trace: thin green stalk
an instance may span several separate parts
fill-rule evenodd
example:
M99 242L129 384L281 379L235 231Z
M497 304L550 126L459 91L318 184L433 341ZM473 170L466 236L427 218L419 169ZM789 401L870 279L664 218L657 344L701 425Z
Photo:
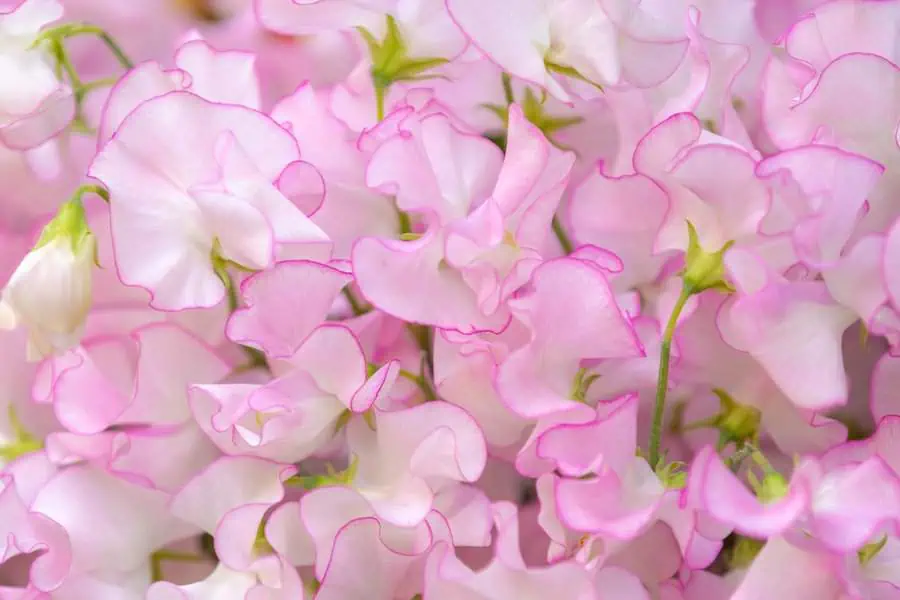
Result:
M411 220L409 214L402 210L397 206L395 201L395 206L398 216L398 226L400 230L401 235L412 233L412 225Z
M377 121L380 122L384 120L385 116L385 101L386 89L378 84L375 84L376 113Z
M73 200L80 202L85 194L91 193L95 194L101 198L106 202L109 203L110 197L108 190L102 186L90 184L84 184L77 189L73 196Z
M725 463L733 473L737 473L739 470L743 462L747 457L751 456L754 450L753 446L749 444L744 444L741 448L737 449L732 455L725 459Z
M99 38L107 47L122 67L129 70L134 68L134 64L114 39L106 32L98 29L97 34Z
M134 67L134 63L125 53L119 44L103 29L95 25L80 23L68 23L46 30L35 40L34 45L36 46L45 41L60 42L65 39L82 35L94 35L104 43L119 63L125 68L130 70Z
M507 106L513 104L515 100L511 82L511 78L508 73L504 72L501 77L501 80L504 93L504 96Z
M81 88L83 95L85 95L97 89L114 86L119 80L118 78L108 77L106 78L102 78L87 82L83 82Z
M367 313L368 309L358 300L356 298L349 287L345 287L342 292L351 308L354 316L360 316Z
M552 220L552 228L565 254L567 255L572 253L574 249L573 244L563 228L561 223L555 215Z
M436 393L424 376L418 375L402 368L399 373L400 376L416 384L423 393L428 401L433 401L437 399Z
M649 464L655 471L660 459L660 445L665 405L665 400L668 384L669 367L671 351L671 345L678 319L687 301L693 293L693 289L685 284L670 316L662 338L660 353L660 360L656 394L649 445Z

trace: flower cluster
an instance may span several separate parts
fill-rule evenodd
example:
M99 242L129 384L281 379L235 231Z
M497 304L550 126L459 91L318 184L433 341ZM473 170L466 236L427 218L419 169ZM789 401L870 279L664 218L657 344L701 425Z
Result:
M0 598L23 600L812 600L900 600L900 0L0 0Z

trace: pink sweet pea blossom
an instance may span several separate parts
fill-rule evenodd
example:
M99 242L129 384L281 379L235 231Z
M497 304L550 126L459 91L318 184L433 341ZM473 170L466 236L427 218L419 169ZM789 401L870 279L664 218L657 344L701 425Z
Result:
M328 238L274 186L279 177L300 159L294 139L265 116L241 106L210 103L190 93L174 92L146 102L128 116L92 164L90 174L107 184L111 191L111 218L117 267L125 284L145 287L154 295L153 306L167 310L214 306L224 299L226 288L213 269L213 253L249 269L266 269L278 258L328 257ZM165 147L168 139L186 136L186 128L194 128L196 134L176 158L153 152L148 145L152 140ZM152 247L157 258L152 265L142 259Z
M149 3L102 0L0 0L0 528L0 600L753 600L900 600L900 0L171 0Z

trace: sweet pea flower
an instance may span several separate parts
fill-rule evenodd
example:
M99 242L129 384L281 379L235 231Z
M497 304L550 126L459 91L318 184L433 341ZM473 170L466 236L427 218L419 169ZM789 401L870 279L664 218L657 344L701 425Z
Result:
M345 0L316 0L302 4L287 0L255 0L258 19L265 27L284 35L306 35L338 30L350 30L363 27L378 39L385 33L385 15L395 18L404 41L404 45L413 58L429 59L436 58L451 59L462 51L466 43L465 39L450 19L443 5L443 0L367 0L349 2Z
M10 278L0 297L0 326L9 329L22 325L29 329L28 360L38 360L55 352L67 350L79 341L87 314L90 309L92 296L91 275L95 258L95 241L85 219L84 208L78 198L64 204L57 215L44 229L36 246L23 260Z
M214 104L187 92L174 92L143 103L130 114L96 157L89 173L107 184L111 195L111 219L117 269L124 283L147 288L153 295L152 306L165 310L215 306L225 298L226 288L213 262L232 262L246 269L259 270L272 266L276 259L328 257L331 248L326 235L274 186L279 177L299 162L299 151L290 135L262 114L238 105ZM191 142L174 155L167 140L184 137L193 127ZM151 150L151 139L159 152Z
M562 597L580 600L900 600L900 203L899 0L167 0L152 6L109 0L0 0L0 278L0 478L0 598L22 600L499 600Z
M360 418L375 405L385 400L398 376L400 366L395 362L388 363L369 377L365 356L357 338L345 325L323 324L310 333L292 356L284 374L266 384L232 383L198 385L191 390L191 409L198 424L224 452L236 455L248 454L286 462L297 462L320 450L340 432L339 421L356 416Z
M3 489L0 493L0 505L4 534L3 560L6 560L19 554L26 554L37 551L41 553L35 560L29 571L29 587L36 593L52 591L64 581L72 564L72 550L69 538L64 526L41 513L30 510L28 504L20 497L13 478L6 474L3 480Z
M872 458L855 464L829 469L809 458L797 465L789 483L779 474L764 465L764 474L756 493L759 499L729 471L710 447L699 452L692 466L688 494L696 497L698 502L716 519L734 526L738 531L757 538L775 537L787 533L796 526L822 542L825 546L839 553L858 550L883 526L895 524L900 512L900 485L894 472L879 458Z
M48 25L63 17L63 4L56 0L24 0L12 8L3 10L0 14L0 66L6 83L0 101L0 142L13 149L29 149L40 145L66 127L74 115L74 103L71 90L59 80L46 49L38 43L41 31Z
M501 396L511 409L526 418L534 418L568 410L584 399L585 387L590 379L590 368L581 365L606 359L642 356L643 349L628 317L618 305L603 271L591 263L571 258L563 258L545 262L532 274L531 293L515 299L512 304L514 313L531 329L531 340L507 358L497 372L496 387ZM560 291L574 286L591 290L587 297L572 303Z
M562 562L542 568L528 568L523 561L519 544L519 530L516 507L508 503L496 503L492 510L497 531L496 556L490 565L477 573L471 571L454 556L446 544L437 548L430 555L424 588L429 597L442 598L500 599L514 595L524 598L544 598L549 594L564 593L566 597L579 599L604 598L647 599L646 591L635 577L624 570L610 569L596 577L596 588L589 571L575 562Z
M613 86L627 81L648 85L660 82L674 71L686 47L685 39L667 38L653 22L653 13L629 2L600 3L577 0L532 0L522 3L495 2L486 7L470 0L447 0L447 6L455 22L487 56L505 70L512 74L539 85L561 100L568 100L571 94L554 75L563 75L578 83L587 82L588 86Z
M353 248L354 272L363 295L376 306L397 317L470 333L478 331L501 331L510 321L505 300L526 281L544 250L550 222L561 195L573 158L551 147L539 131L526 120L518 106L509 110L509 146L503 163L498 148L486 140L458 130L445 113L426 114L420 121L408 119L401 123L399 133L385 140L373 155L368 170L368 185L397 192L397 208L424 216L428 229L414 240L400 241L363 238ZM440 290L437 302L420 297L418 290Z

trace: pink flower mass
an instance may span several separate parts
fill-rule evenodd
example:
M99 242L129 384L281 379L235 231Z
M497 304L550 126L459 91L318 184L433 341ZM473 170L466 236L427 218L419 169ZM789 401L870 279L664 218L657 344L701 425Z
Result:
M900 0L0 0L0 600L900 600Z

